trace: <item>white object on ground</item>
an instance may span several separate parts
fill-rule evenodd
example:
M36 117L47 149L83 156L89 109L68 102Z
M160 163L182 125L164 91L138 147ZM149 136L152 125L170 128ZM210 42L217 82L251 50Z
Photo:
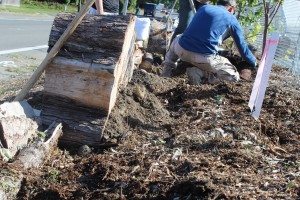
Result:
M150 25L151 23L150 18L137 18L135 24L136 36L136 40L147 40L149 38L150 30Z
M28 51L40 49L48 48L48 45L42 45L40 46L28 47L15 49L0 51L0 55L8 54L13 53Z
M269 40L267 40L263 55L259 66L254 84L250 98L248 105L251 110L251 112L252 116L256 119L258 119L260 114L263 101L264 97L272 66L275 54L279 39L279 33L275 32L273 32Z
M0 61L0 67L16 67L16 66L14 62L15 61Z
M176 148L176 149L172 157L173 162L174 161L177 161L182 154L182 149L180 148Z
M3 116L8 117L12 116L19 117L24 117L31 118L35 116L35 113L33 109L28 103L26 100L24 100L20 102L6 102L0 105L0 117Z

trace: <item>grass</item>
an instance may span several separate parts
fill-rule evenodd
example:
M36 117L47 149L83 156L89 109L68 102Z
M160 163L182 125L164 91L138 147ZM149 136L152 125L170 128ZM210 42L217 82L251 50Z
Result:
M55 2L41 2L34 0L21 0L21 5L19 6L21 7L0 5L0 13L3 12L19 13L28 14L38 14L55 15L59 12L69 12L74 13L78 12L78 5L75 5L75 3L72 3L65 6L64 4L60 4ZM129 7L127 13L135 14L135 8ZM82 8L85 5L81 5Z
M27 14L39 14L54 15L59 12L70 12L75 13L79 10L78 9L77 5L73 4L66 5L57 3L49 2L41 2L30 0L22 0L20 6L21 7L0 5L0 12L20 13Z

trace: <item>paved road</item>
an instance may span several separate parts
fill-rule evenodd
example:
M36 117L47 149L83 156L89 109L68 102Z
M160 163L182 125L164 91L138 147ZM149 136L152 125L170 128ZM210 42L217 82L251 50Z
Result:
M49 16L30 15L26 15L6 14L0 13L0 54L5 54L5 51L14 50L33 47L46 46L48 42L49 35L54 18L55 17Z
M36 67L42 62L45 57L47 53L49 36L52 25L55 16L37 15L12 14L6 13L0 13L0 84L3 81L7 81L20 76L28 75L30 76Z

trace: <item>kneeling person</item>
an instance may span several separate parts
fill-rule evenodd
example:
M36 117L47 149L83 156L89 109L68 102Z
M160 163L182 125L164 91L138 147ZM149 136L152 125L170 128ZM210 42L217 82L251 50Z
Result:
M244 60L255 69L256 63L256 59L250 50L243 37L242 33L242 29L237 19L233 14L236 6L236 0L219 0L217 5L206 5L200 8L195 15L192 21L183 34L176 37L173 41L165 57L164 66L162 76L170 78L172 69L176 67L176 62L179 58L184 61L191 63L195 67L187 68L187 74L192 85L193 84L200 84L206 81L213 84L220 82L222 80L233 81L237 81L240 79L239 74L235 66L231 64L227 58L218 55L219 47L225 39L226 39L230 36L232 37L240 53Z

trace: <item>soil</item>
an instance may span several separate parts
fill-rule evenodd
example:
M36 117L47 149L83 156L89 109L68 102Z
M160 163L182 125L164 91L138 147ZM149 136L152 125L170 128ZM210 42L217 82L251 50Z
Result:
M173 78L163 78L158 75L162 66L153 65L149 71L136 69L127 88L119 93L116 104L109 117L103 137L103 144L98 147L84 147L86 153L81 153L81 149L62 146L58 146L40 168L21 172L23 176L21 187L17 195L17 200L34 199L147 199L170 199L174 200L189 199L300 199L300 84L299 77L294 76L286 69L277 66L273 66L259 119L255 120L251 115L248 104L254 81L224 82L215 85L205 84L195 86L188 83L187 76L180 71L175 71ZM0 86L0 103L12 100L27 79L20 77ZM42 110L43 78L41 78L26 98L32 107ZM10 163L0 162L1 172L7 169L14 171Z
M91 153L79 156L75 148L58 147L52 153L50 158L38 169L23 172L24 176L21 187L16 199L204 199L300 199L300 139L300 100L299 79L285 69L274 66L266 93L260 117L257 121L252 117L247 105L254 81L242 81L235 83L225 82L215 85L205 84L197 86L188 84L186 75L179 75L172 78L163 78L156 74L137 69L134 73L131 81L126 89L119 94L116 104L109 118L105 133L103 137L103 143L109 145L92 149ZM30 104L37 109L41 109L41 101L43 86L42 78L27 97ZM25 80L20 79L1 88L6 88L6 93L1 96L1 102L12 99ZM9 163L1 163L1 169L11 168ZM112 143L118 145L108 146Z

